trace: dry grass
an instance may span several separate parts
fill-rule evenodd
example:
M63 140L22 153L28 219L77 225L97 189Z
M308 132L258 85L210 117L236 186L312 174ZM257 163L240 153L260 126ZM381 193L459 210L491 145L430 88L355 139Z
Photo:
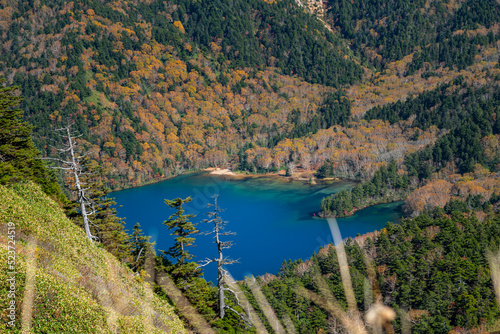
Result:
M37 185L27 184L10 187L0 186L0 287L3 296L7 295L7 272L8 243L6 227L7 222L13 222L16 227L16 289L16 326L11 329L13 333L20 332L22 326L23 332L40 333L166 333L185 333L184 327L170 305L153 294L145 283L140 282L132 272L108 253L87 239L83 231L67 219L61 209L41 191ZM7 303L10 301L3 297L0 302L0 318L7 320ZM10 329L6 321L1 321L0 333ZM142 310L148 310L147 315Z

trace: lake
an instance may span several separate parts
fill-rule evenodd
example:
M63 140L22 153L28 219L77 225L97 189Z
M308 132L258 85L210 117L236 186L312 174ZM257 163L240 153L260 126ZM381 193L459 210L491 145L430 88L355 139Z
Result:
M275 177L254 177L243 179L230 179L201 172L187 174L146 186L115 192L110 194L122 208L118 208L118 216L126 218L126 228L131 231L136 222L140 223L144 233L151 236L156 245L156 249L166 250L173 245L173 237L167 227L162 224L174 211L164 203L164 199L184 198L191 196L193 201L185 205L186 213L196 214L192 221L198 224L197 228L201 231L208 231L213 226L202 222L209 210L206 205L213 202L212 195L219 194L218 202L220 207L226 209L220 216L227 222L226 229L237 234L227 238L234 241L234 246L226 251L227 256L240 261L227 268L236 280L251 274L256 276L268 273L277 274L284 260L307 259L321 247L333 241L326 219L313 219L313 213L319 211L321 199L329 194L354 186L353 182L320 182L316 185L310 185L303 181L284 181ZM337 220L343 238L352 237L383 228L388 221L398 222L400 215L398 209L402 203L392 203L379 205L358 211L354 216ZM195 240L196 247L190 249L196 260L215 257L218 252L211 236L198 235ZM204 267L205 279L216 281L216 263Z

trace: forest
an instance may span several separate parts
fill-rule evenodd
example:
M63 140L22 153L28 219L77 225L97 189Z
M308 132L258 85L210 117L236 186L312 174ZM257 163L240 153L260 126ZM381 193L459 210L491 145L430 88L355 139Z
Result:
M460 70L472 65L475 57L478 53L478 45L484 46L495 43L498 39L498 18L500 7L498 3L492 0L471 1L461 4L445 1L438 1L431 4L424 1L415 1L411 2L400 0L385 2L375 2L330 0L327 16L327 20L340 31L343 36L352 41L352 48L355 52L375 66L382 69L389 62L401 60L408 55L413 54L413 61L408 65L407 73L411 73L427 65L432 69L439 67L455 67Z
M199 231L191 221L192 215L184 211L183 206L190 198L164 201L175 211L165 221L165 227L177 232L176 242L169 250L161 251L154 259L156 270L169 273L174 283L210 326L220 332L247 332L262 331L275 332L282 328L302 333L319 332L345 332L349 325L337 314L349 306L366 313L379 301L391 308L397 316L391 326L394 332L403 332L410 327L413 333L459 333L472 328L480 332L494 328L499 315L492 283L495 278L491 268L491 253L500 247L499 217L491 205L500 199L495 195L490 198L489 209L481 204L481 198L471 198L469 202L450 201L444 207L428 210L417 217L403 220L399 225L388 223L384 229L345 241L345 247L327 245L307 260L285 260L279 273L237 283L259 320L249 325L237 314L246 311L238 305L243 295L229 296L225 303L236 312L228 310L225 317L217 317L220 302L217 298L217 287L203 280L201 268L192 259L188 246L195 246ZM32 163L26 157L27 152L34 156L40 154L34 148L30 138L30 127L20 119L21 111L9 108L20 101L13 97L13 89L5 89L0 92L3 120L12 115L7 126L2 123L2 148L20 144L24 149L0 164L1 176L9 175L14 177L2 177L2 192L6 188L19 193L29 180L41 183L42 188L29 195L40 196L41 190L61 202L50 204L57 209L65 202L66 213L77 225L81 224L72 204L63 194L57 195L58 183L47 184L37 178L26 166ZM115 211L107 206L109 199L101 205L93 227L101 246L136 273L139 280L147 280L147 250L152 246L137 224L130 235L124 232ZM395 161L375 173L372 184L401 184L405 179L397 175ZM347 256L354 304L350 303L349 287L343 282L340 250ZM176 299L162 288L162 281L157 279L154 292L162 301ZM221 221L220 211L215 206L207 222ZM37 174L53 175L42 163ZM328 300L334 300L335 309L328 305ZM199 328L189 321L184 326ZM273 323L272 319L282 319L282 322ZM275 317L269 317L269 306ZM487 216L477 215L483 210ZM95 198L106 198L102 193ZM364 185L355 187L364 191ZM86 238L82 231L79 238ZM98 190L99 184L91 187Z
M241 11L250 12L248 16L234 15L235 7L219 4L227 12L227 29L239 29L236 36L247 36L242 29L269 29L268 33L248 37L250 45L260 38L263 49L253 48L238 50L231 44L235 37L227 32L219 32L228 39L215 38L210 41L200 29L197 4L170 5L158 12L159 3L132 5L125 2L111 7L90 1L79 3L53 3L50 7L42 3L38 11L27 5L6 7L2 12L5 52L0 60L0 71L11 84L20 86L25 97L21 107L26 111L25 118L35 126L34 144L47 156L54 154L50 147L59 140L51 130L70 121L75 122L75 129L83 136L81 141L92 154L92 159L107 169L107 185L114 189L151 182L192 169L225 165L253 172L286 169L287 163L304 164L306 169L315 169L334 153L325 150L334 133L329 130L333 125L342 125L349 132L352 98L341 86L361 81L362 69L353 61L349 64L335 62L350 60L350 52L339 36L331 33L313 17L291 3L268 4L257 1L250 10L249 4L240 3ZM381 142L365 151L357 152L349 148L358 144L354 142L341 154L352 160L359 160L368 175L374 172L374 154L381 154L380 150L403 152ZM325 65L317 59L302 71L278 62L280 52L293 50L289 57L299 57L301 66L308 63L307 59L330 47ZM353 74L327 76L342 81L339 85L304 75L332 73L333 66L343 71L353 68ZM292 17L300 23L283 27L294 27L298 32L274 32ZM412 144L407 139L409 134L390 128L396 132L407 151ZM300 53L287 45L293 41L275 40L283 37L295 36ZM314 50L302 46L307 39L323 43ZM270 10L280 13L280 17L262 14ZM267 44L282 51L265 52ZM134 10L140 13L140 21L136 20L137 15L125 15ZM239 67L238 59L251 63ZM215 20L207 11L204 20ZM236 43L242 49L246 45L242 41ZM34 40L27 46L24 40ZM319 32L322 37L310 35Z
M418 151L407 154L403 163L406 173L397 176L397 164L393 160L387 167L381 167L370 180L356 186L350 192L346 191L324 199L322 203L322 214L328 216L342 216L374 203L401 200L407 200L406 210L414 214L421 212L424 206L443 206L450 200L460 199L465 200L471 196L479 196L482 203L488 202L491 195L498 194L498 180L493 172L498 171L500 154L496 149L500 132L500 119L492 114L498 110L497 84L490 86L486 85L477 89L468 85L459 77L453 82L439 87L435 90L426 92L402 102L391 103L381 107L376 107L366 112L365 119L380 119L395 123L403 119L413 118L413 124L416 125L415 138L419 136L421 130L434 126L441 130L443 134L433 143ZM335 175L328 161L319 171L321 178ZM423 199L430 192L439 192L434 198Z
M350 324L340 320L347 309L367 313L381 303L395 312L392 331L422 333L469 333L500 330L492 255L499 250L500 160L500 87L499 42L500 6L496 1L354 1L271 0L163 1L17 0L0 2L0 183L8 196L21 196L25 187L39 187L63 212L79 228L86 226L73 176L62 173L56 162L66 139L55 131L70 124L81 159L82 182L89 186L84 197L93 204L91 232L98 242L91 242L116 257L139 282L150 281L159 300L175 303L162 287L163 279L148 278L151 265L168 276L209 327L221 333L280 331L306 333L347 332ZM345 241L345 246L327 245L308 260L285 260L280 272L237 283L209 284L188 249L196 244L197 230L182 206L191 199L169 199L164 203L176 212L165 220L165 226L178 236L172 248L151 255L153 246L138 224L128 233L109 193L113 190L143 185L207 167L227 168L242 174L277 174L296 179L335 178L356 182L356 186L325 197L317 206L321 218L347 217L368 206L402 200L405 218L399 225L389 223L383 230ZM346 249L354 302L342 277L339 249ZM235 296L244 296L256 312L252 321ZM187 329L199 330L194 323L179 313ZM242 292L220 298L221 287ZM273 312L269 313L261 303L264 298ZM208 212L218 219L217 209Z

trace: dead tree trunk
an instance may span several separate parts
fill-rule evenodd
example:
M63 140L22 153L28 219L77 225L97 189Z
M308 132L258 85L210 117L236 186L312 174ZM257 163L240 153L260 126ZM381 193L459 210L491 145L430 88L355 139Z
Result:
M75 185L77 189L78 193L78 199L80 206L85 231L87 236L92 242L96 237L91 234L88 215L86 206L87 200L85 194L85 189L83 189L79 178L79 174L81 170L81 167L75 156L73 140L71 136L70 130L69 126L65 128L67 134L67 138L70 151L71 159L71 166L73 174L75 181Z
M216 260L218 267L218 281L219 303L219 317L224 319L226 306L225 301L225 293L224 280L225 278L223 266L225 264L235 263L233 262L228 262L228 259L224 259L223 253L224 245L219 236L223 223L218 216L219 209L217 205L217 197L215 197L214 202L214 208L213 217L215 237L218 250L218 257ZM226 248L230 248L230 244L227 244ZM225 233L230 233L229 231Z
M69 160L65 160L56 158L43 158L45 159L59 162L62 166L55 166L50 168L65 170L64 171L71 174L74 179L74 183L77 193L77 200L80 206L81 213L83 220L84 229L87 236L90 241L97 240L97 237L92 235L90 228L90 221L89 216L95 213L92 208L92 204L88 199L86 195L86 190L80 180L80 176L82 172L81 156L77 156L75 150L77 137L71 134L71 130L72 123L60 129L55 130L58 131L62 131L66 133L62 137L67 140L66 147L61 149L54 148L62 154L67 155L69 154Z
M213 230L204 234L214 234L215 242L217 246L218 254L217 258L210 259L206 258L200 266L201 267L213 262L216 262L218 267L218 281L219 313L220 319L224 318L226 309L228 309L236 313L245 323L249 324L249 321L239 312L225 303L225 292L229 291L235 295L236 299L238 299L236 292L230 289L226 281L229 277L228 273L224 268L225 265L229 265L238 262L234 260L224 257L223 250L232 247L232 241L222 241L221 236L233 235L236 233L224 231L224 227L227 222L222 221L218 214L223 210L219 208L217 200L219 195L214 195L214 204L207 205L214 208L212 212L207 213L210 219L205 219L204 222L215 224Z

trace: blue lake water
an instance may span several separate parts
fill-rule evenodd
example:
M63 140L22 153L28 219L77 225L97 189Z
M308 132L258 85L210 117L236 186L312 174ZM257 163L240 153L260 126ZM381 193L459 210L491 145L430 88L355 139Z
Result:
M225 229L237 233L229 238L234 241L234 246L226 251L227 256L240 261L227 268L236 280L250 274L255 276L270 273L277 274L284 260L301 258L306 260L323 246L333 241L327 222L323 219L313 219L313 212L319 211L321 199L327 195L354 186L349 182L338 182L320 183L313 186L301 181L284 182L276 178L264 177L233 180L204 173L193 173L180 176L158 183L137 188L128 189L110 194L122 208L118 208L119 217L126 217L126 227L130 232L136 221L140 223L144 233L151 236L156 245L156 249L167 250L173 243L173 237L167 227L162 224L174 211L164 203L165 199L192 197L193 201L185 205L186 213L196 214L192 221L198 224L197 228L201 231L208 231L212 226L202 222L209 210L206 205L213 202L212 195L219 194L218 205L226 210L221 215L222 219L228 222ZM400 214L398 210L401 203L391 203L368 208L357 212L354 216L338 220L343 239L383 228L388 221L398 222ZM218 252L211 236L198 235L196 239L196 247L190 249L198 260L215 257ZM216 263L204 267L205 278L214 281L216 277Z

